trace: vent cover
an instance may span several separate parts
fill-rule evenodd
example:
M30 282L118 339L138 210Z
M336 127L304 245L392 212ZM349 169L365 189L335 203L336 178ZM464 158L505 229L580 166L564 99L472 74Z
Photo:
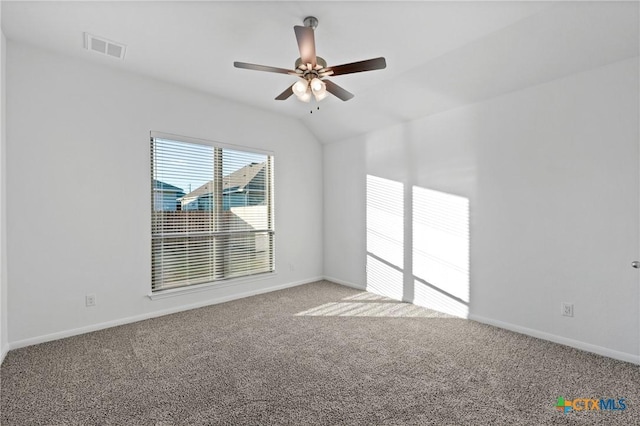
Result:
M123 60L126 49L125 45L100 37L88 33L84 33L85 42L84 47L88 50Z

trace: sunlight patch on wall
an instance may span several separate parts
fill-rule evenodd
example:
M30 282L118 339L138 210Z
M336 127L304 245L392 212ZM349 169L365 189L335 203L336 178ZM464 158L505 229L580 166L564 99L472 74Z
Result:
M396 300L401 300L403 296L403 271L392 266L368 253L366 266L367 270L367 281L366 290L389 297Z
M469 292L469 200L463 197L414 186L412 190L413 200L413 249L414 303L426 307L466 318L468 314Z
M435 286L431 286L420 280L415 279L414 284L415 288L414 299L415 304L426 308L436 310L440 312L463 318L468 318L469 311L467 302L463 302L446 294L438 290Z
M367 290L379 294L401 300L403 293L404 243L404 188L402 183L374 176L367 175L367 201L366 208L367 246Z

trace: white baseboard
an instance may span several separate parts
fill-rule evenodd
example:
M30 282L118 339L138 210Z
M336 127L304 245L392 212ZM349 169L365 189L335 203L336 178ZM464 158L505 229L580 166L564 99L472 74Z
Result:
M34 337L9 343L9 348L3 352L11 350L33 345L74 336L117 326L136 322L171 314L217 304L266 293L311 283L316 281L320 281L324 277L314 277L305 280L266 287L259 288L249 291L211 299L205 301L142 314L77 328ZM4 352L1 357L4 358Z
M9 350L8 348L2 348L2 350L0 352L0 366L1 366Z
M324 280L333 282L334 283L349 287L360 290L365 291L366 291L366 287L362 285L355 284L350 282L339 279L332 277L326 276L325 275Z
M9 343L7 347L2 348L0 352L0 365L5 358L9 350L15 349L104 329L180 312L248 297L307 284L317 281L325 280L366 292L367 287L332 277L325 276L310 278L305 280L256 289L249 291L211 299L198 303L180 306L91 325L35 337ZM469 319L479 322L571 347L615 359L640 365L640 356L633 354L618 351L556 335L476 315L470 314Z
M508 330L560 344L582 350L622 361L640 365L640 356L633 354L614 350L599 346L544 332L484 317L476 315L470 314L469 319L485 324L494 326Z

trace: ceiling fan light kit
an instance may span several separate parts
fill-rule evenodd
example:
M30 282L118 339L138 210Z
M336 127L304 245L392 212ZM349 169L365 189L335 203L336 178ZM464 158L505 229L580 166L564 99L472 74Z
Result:
M310 102L312 95L318 103L330 93L344 101L351 99L354 95L331 81L327 77L347 74L382 69L386 68L386 59L382 57L356 62L335 66L328 66L324 59L316 55L314 31L318 24L317 18L310 16L303 19L304 26L293 26L299 48L300 56L295 63L294 70L240 62L233 62L236 68L270 72L293 75L300 78L274 99L279 100L288 99L293 93L302 102Z

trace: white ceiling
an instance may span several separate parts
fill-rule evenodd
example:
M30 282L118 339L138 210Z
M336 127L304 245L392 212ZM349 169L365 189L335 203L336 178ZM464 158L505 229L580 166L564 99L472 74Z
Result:
M2 28L7 38L109 66L143 74L301 120L322 143L332 142L373 130L453 108L634 56L639 54L639 6L637 2L446 2L282 1L234 2L205 1L81 2L14 2L4 0L2 4ZM336 77L333 81L356 95L354 99L343 102L331 96L320 103L321 110L310 114L310 106L292 97L283 102L273 99L296 79L286 75L235 69L232 62L240 61L292 69L298 55L293 29L309 14L320 19L316 34L317 53L334 65L382 56L386 57L387 69ZM83 49L83 32L87 32L128 45L124 62Z

